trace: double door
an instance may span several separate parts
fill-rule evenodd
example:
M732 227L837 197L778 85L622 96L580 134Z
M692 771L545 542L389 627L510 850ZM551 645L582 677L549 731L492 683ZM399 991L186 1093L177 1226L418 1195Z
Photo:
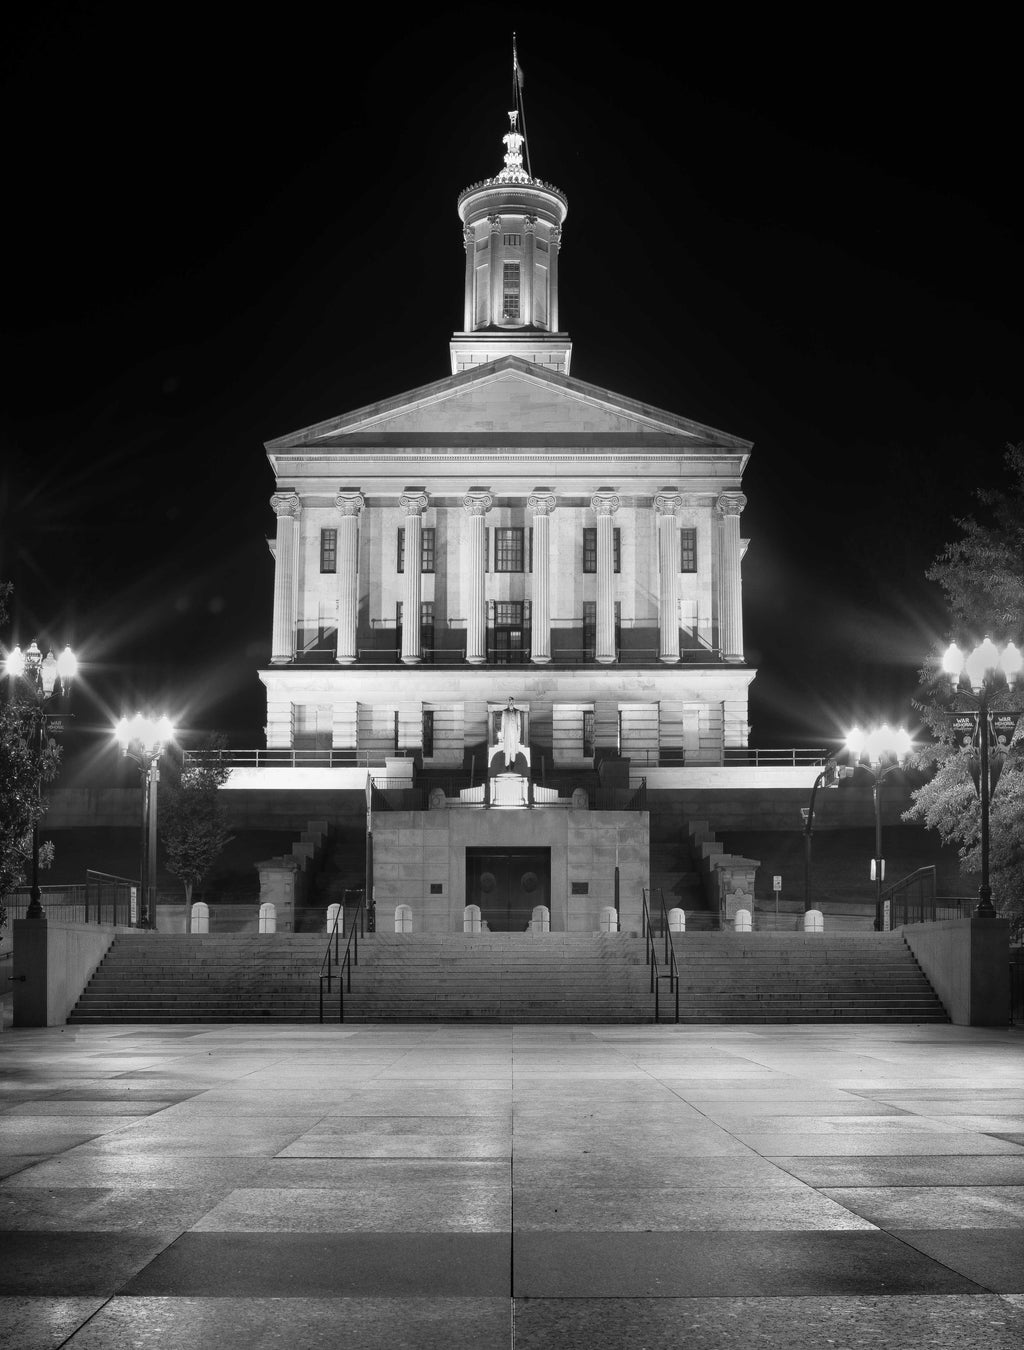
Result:
M498 850L488 847L466 849L466 903L480 906L481 916L491 931L522 932L528 928L535 906L542 905L550 908L550 848L519 848Z

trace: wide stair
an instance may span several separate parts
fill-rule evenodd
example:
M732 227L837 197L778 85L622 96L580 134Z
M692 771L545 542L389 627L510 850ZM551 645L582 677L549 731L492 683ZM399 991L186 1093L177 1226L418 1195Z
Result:
M841 934L837 935L772 932L749 933L680 933L674 936L676 958L680 969L679 1010L680 1022L695 1023L948 1022L948 1015L900 933ZM661 1020L674 1017L674 1000L662 982Z
M343 1014L349 1022L641 1023L653 1021L654 1006L643 940L628 934L375 934L363 938ZM948 1017L900 934L718 933L678 933L673 940L680 969L679 1017L682 1023L947 1022ZM70 1023L201 1023L310 1022L319 1019L319 971L326 945L324 935L207 936L133 933L119 935L68 1019ZM674 1020L674 999L665 980L659 984L661 1021ZM325 997L324 1020L338 1020L338 977Z

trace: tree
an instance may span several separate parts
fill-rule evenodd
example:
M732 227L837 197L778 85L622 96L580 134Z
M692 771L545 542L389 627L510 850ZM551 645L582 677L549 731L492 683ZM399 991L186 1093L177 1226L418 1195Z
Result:
M39 736L38 710L32 702L19 694L17 683L12 680L0 709L0 897L24 882L26 869L31 857L33 828L45 812L46 804L39 787L57 774L61 750L53 740ZM0 625L6 620L8 602L13 589L10 583L0 583ZM7 912L0 901L0 930L7 924Z
M987 632L995 640L1020 640L1024 632L1024 443L1007 447L1004 459L1010 478L1009 489L979 489L975 495L984 512L981 519L972 515L955 521L961 537L945 546L926 575L942 587L951 618L953 640L971 645ZM936 652L933 659L920 675L927 692L913 704L933 735L933 742L917 756L918 766L933 771L929 780L912 794L913 805L903 818L920 822L939 833L944 842L957 845L964 872L980 873L980 803L971 776L969 758L954 740L947 702L942 699ZM994 903L1019 937L1024 924L1024 724L1016 731L990 804L989 870ZM994 712L1009 696L996 694L989 704Z
M186 905L186 931L191 931L191 903L193 888L201 882L232 837L227 828L223 809L218 793L230 772L217 753L226 747L226 739L217 733L205 738L199 749L200 757L172 772L160 800L159 825L167 869L183 883Z

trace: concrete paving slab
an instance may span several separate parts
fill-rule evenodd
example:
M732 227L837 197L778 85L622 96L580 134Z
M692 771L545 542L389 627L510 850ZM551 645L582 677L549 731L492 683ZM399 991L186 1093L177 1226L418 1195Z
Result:
M894 1229L894 1234L902 1241L986 1289L1001 1293L1024 1294L1024 1233L1019 1229L997 1228L919 1229Z
M215 1347L219 1350L291 1350L295 1347L331 1346L335 1350L395 1350L399 1347L414 1347L418 1350L508 1350L512 1321L507 1297L314 1298L304 1297L273 1298L119 1297L110 1301L74 1338L68 1350L195 1350L199 1347Z
M310 1296L334 1299L356 1297L508 1297L511 1239L508 1234L474 1233L244 1233L222 1232L186 1232L126 1284L121 1292L134 1295L257 1297L288 1298Z
M978 1187L964 1186L924 1187L907 1185L895 1187L860 1187L830 1188L820 1192L845 1208L890 1231L896 1228L997 1228L1024 1229L1024 1185Z
M515 1306L515 1350L550 1350L554 1347L585 1346L590 1350L618 1350L631 1345L647 1350L679 1350L683 1346L712 1350L776 1350L783 1345L798 1350L890 1350L894 1347L987 1347L991 1350L1017 1350L1024 1341L1024 1312L1008 1307L1005 1300L992 1295L961 1296L933 1295L892 1297L863 1295L846 1297L517 1299Z

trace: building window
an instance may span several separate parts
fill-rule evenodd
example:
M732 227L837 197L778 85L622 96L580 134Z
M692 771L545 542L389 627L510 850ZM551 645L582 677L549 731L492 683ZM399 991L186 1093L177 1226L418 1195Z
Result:
M493 608L494 618L494 660L496 664L518 664L527 659L524 638L524 601L496 601Z
M320 573L336 573L337 567L337 528L326 528L320 530Z
M435 567L436 531L434 527L423 527L421 531L421 573L434 573ZM405 547L405 527L400 527L398 531L397 552L397 573L404 573Z
M588 661L594 661L596 654L597 606L595 601L584 601L583 606L583 660ZM620 646L621 630L621 602L614 601L614 645L617 653Z
M520 262L504 262L503 267L503 288L502 311L504 320L518 320L520 316Z
M595 710L584 710L582 716L582 741L584 757L593 757L595 753Z
M583 527L583 573L597 573L597 527ZM621 573L621 533L619 528L614 528L612 536L613 542L613 573Z
M696 529L692 527L681 528L680 535L681 548L680 559L680 571L686 573L693 573L697 571L696 550Z
M497 527L494 531L494 556L495 562L494 569L496 573L524 572L524 529L520 527Z
M434 711L423 711L422 716L422 753L425 759L433 757L434 751Z
M522 234L507 233L502 236L503 247L522 247L523 238Z

